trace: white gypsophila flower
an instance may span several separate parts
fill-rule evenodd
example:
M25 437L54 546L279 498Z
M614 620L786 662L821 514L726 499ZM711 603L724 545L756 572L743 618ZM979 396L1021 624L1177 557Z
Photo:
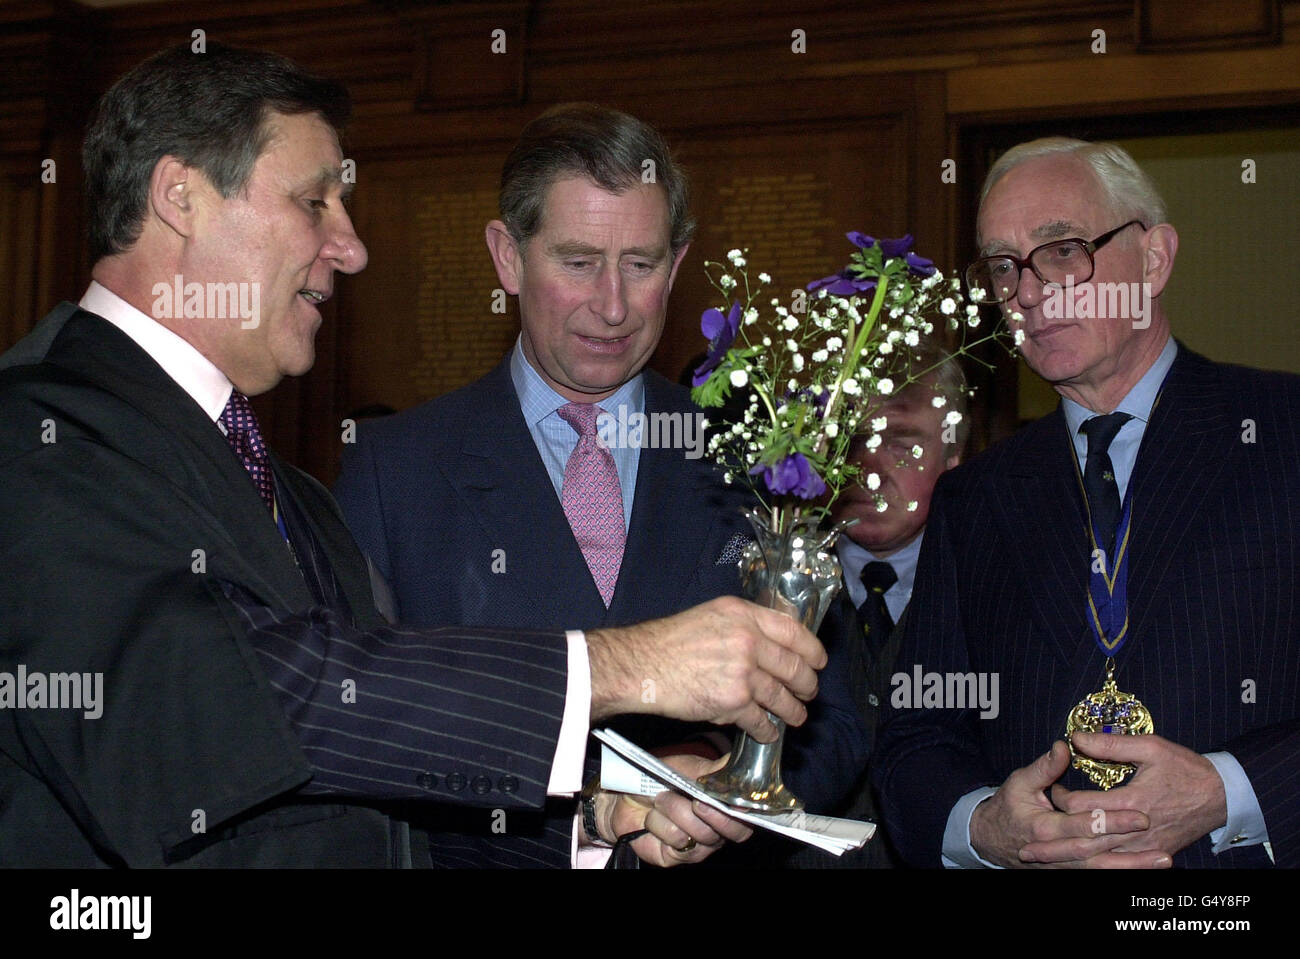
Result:
M944 280L944 276L941 272L937 271L926 278L921 283L921 288L928 290L933 288Z
M799 327L799 321L796 317L790 316L783 320L782 325L785 330L789 331L793 331Z
M941 408L947 404L947 398L940 394L932 397L931 403L934 408Z
M789 310L783 306L778 305L778 301L773 300L773 305L775 308L775 312L778 316L785 317L789 316Z
M1015 329L1013 336L1013 341L1015 346L1018 347L1023 343L1026 337L1025 333L1023 329Z
M744 427L740 424L733 424L731 428L731 432L735 435L739 436L744 430Z
M914 444L910 451L913 458L918 459L922 457L924 450L919 444Z
M903 332L899 330L890 330L886 337L886 342L892 344L904 336Z
M918 332L915 330L908 330L905 335L904 338L905 343L910 347L915 347L919 345L920 339Z
M759 312L752 307L744 312L744 321L745 325L751 325L759 320Z
M833 306L827 310L824 315L828 319L833 320L839 317L839 308Z
M975 288L970 291L970 300L974 303L980 303L985 297L985 292L979 288Z
M866 475L865 482L867 488L873 491L879 489L881 482L879 475L873 472Z
M1024 318L1023 314L1018 311L1013 311L1009 316L1010 321L1018 323L1023 323L1025 318Z
M747 385L749 379L748 374L745 370L738 370L731 371L730 377L730 381L733 386L738 388Z
M882 513L887 510L887 504L883 497L878 495L876 498L876 511Z
M768 273L764 272L759 272L758 277L759 281L764 284L771 284L771 277Z
M977 316L979 313L979 307L973 304L966 305L965 311L968 316Z
M733 481L733 474L729 471L724 473L723 478L725 484L730 485Z
M947 297L942 300L940 304L940 311L946 315L950 315L956 312L957 305L954 299L950 297Z
M746 267L747 263L746 259L742 256L734 259L733 262L736 267L740 269Z
M860 386L858 382L855 378L850 377L845 380L842 385L843 392L847 395L856 396L860 394Z
M968 327L973 329L979 326L980 320L978 313L970 316L967 321Z
M832 421L826 424L825 429L825 433L828 438L834 439L838 434L839 429L838 424ZM838 473L838 470L833 471Z
M734 248L726 254L728 260L732 261L733 263L742 258L742 250Z
M886 429L888 425L888 420L886 416L877 416L871 420L871 427L873 431L880 432Z
M892 319L896 319L903 315L904 311L902 307L893 307L889 312L889 317Z
M893 392L894 386L892 379L886 377L881 379L877 383L877 388L881 395L888 395Z
M884 355L890 355L893 351L892 341L886 340L881 342L877 346L877 353Z
M918 501L913 500L908 503L907 508L907 512L915 512L919 507Z
M959 411L951 410L946 415L944 419L944 425L955 425L961 422L963 418L962 414Z
M765 335L762 339L762 345L765 347L771 347L772 343L771 337Z
M826 348L830 351L837 351L843 347L843 341L839 336L834 336L827 339Z
M800 347L797 341L790 337L785 343L787 350L793 353L797 353Z
M728 274L724 274L719 277L718 285L725 290L729 290L736 285L736 280Z
M805 363L803 355L799 353L795 353L792 358L792 365L795 372L800 372L804 369Z
M934 325L928 321L920 324L920 330L928 336L934 332Z
M878 433L873 433L864 444L867 450L873 450L879 447L882 442L882 436Z
M823 349L812 352L811 357L812 361L816 363L822 363L826 362L829 356L828 352Z
M799 389L799 381L792 376L785 384L789 389L792 394Z

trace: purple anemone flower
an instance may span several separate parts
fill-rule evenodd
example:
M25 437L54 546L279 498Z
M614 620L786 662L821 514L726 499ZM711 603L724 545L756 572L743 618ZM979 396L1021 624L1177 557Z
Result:
M827 488L825 483L802 453L793 453L772 466L757 465L749 471L751 475L762 475L768 490L775 495L791 494L803 499L813 500L825 493Z
M810 293L825 286L830 295L841 296L848 296L873 290L876 286L876 280L857 278L848 268L836 274L810 282L806 288Z
M797 391L788 391L786 395L787 402L814 402L819 412L823 413L830 398L830 390L825 388L815 395L810 388L806 387Z
M705 360L694 372L692 383L695 387L703 385L718 366L736 338L739 330L741 318L741 306L738 301L733 303L727 315L723 315L719 309L711 308L702 313L701 324L702 333L710 339Z
M908 252L905 258L909 271L914 275L920 277L927 277L935 273L936 269L932 261L913 252Z
M877 241L872 237L857 231L852 231L846 234L847 239L855 245L863 249L868 249L875 245Z

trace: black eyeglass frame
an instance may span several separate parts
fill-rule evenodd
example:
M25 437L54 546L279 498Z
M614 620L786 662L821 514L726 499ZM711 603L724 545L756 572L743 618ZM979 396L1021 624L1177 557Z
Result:
M1095 252L1104 246L1122 231L1135 224L1148 229L1141 220L1133 219L1089 241L1074 236L1050 241L1034 248L1022 259L1008 253L998 254L979 258L968 266L965 275L968 291L973 291L975 285L971 281L972 272L978 267L990 261L1003 260L1012 262L1016 268L1016 280L1004 297L986 297L975 302L984 303L1006 303L1017 294L1021 275L1026 267L1030 269L1038 280L1045 285L1054 282L1046 279L1031 262L1039 251L1061 244L1073 242L1079 244L1087 256L1090 266L1087 276L1074 279L1075 283L1087 282L1095 273Z

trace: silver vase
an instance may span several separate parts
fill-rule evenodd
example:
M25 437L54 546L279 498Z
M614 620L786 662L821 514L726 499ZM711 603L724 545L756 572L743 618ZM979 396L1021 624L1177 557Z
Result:
M841 584L841 566L832 549L835 540L848 523L841 523L829 530L817 530L817 520L801 520L779 533L770 528L767 515L751 510L747 515L757 538L745 548L739 561L743 597L757 604L787 614L815 633ZM804 805L782 782L780 767L786 724L768 712L779 733L777 740L763 745L738 729L728 765L698 781L715 798L732 805L755 811L776 813L801 809Z

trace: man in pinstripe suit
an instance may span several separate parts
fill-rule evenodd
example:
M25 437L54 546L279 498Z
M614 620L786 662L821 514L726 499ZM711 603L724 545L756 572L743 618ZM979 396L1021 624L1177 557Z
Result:
M539 807L547 794L577 791L588 724L630 710L741 724L765 739L774 734L763 707L798 724L826 655L814 638L781 615L729 598L647 624L586 632L387 628L375 609L365 563L326 490L267 451L246 398L311 367L319 304L332 293L334 273L362 270L367 254L345 211L337 128L347 116L347 97L340 84L306 75L284 58L209 44L205 53L167 50L131 71L102 100L84 150L94 280L79 305L62 304L0 364L0 864L30 866L409 866L429 863L429 839L417 835L401 802L415 800L518 808ZM49 676L66 688L73 673L103 692L91 709L49 702ZM205 308L203 290L228 284L261 302L248 316ZM646 678L657 681L656 702L641 700Z
M1173 341L1160 299L1179 245L1154 185L1118 147L1054 138L1017 146L996 163L985 183L977 227L982 256L967 273L1024 329L1024 359L1063 396L1059 410L942 478L936 489L898 668L903 673L999 678L1000 702L984 717L969 705L894 695L875 769L886 819L904 857L921 866L1299 866L1300 649L1295 642L1300 387L1298 377L1214 364ZM1108 792L1097 791L1073 767L1064 736L1067 712L1101 685L1106 660L1089 619L1097 569L1125 571L1127 630L1102 630L1106 639L1125 638L1114 655L1117 687L1137 695L1154 719L1154 735L1074 734L1071 744L1082 757L1133 766L1131 777ZM1124 548L1095 546L1106 510L1129 529ZM1105 425L1111 435L1089 447Z

